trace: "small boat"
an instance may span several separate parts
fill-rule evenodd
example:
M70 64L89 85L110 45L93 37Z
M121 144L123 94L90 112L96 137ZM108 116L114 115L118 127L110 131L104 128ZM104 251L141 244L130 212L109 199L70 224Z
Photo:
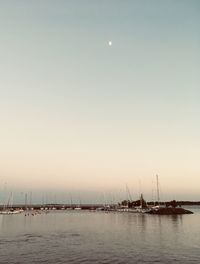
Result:
M82 210L82 208L80 207L75 207L74 210Z
M140 206L139 206L135 208L138 213L145 213L149 212L150 209L149 208L147 205L147 204L143 197L143 195L141 192L140 201Z
M21 210L9 209L5 210L0 211L0 214L5 215L19 214L22 212Z

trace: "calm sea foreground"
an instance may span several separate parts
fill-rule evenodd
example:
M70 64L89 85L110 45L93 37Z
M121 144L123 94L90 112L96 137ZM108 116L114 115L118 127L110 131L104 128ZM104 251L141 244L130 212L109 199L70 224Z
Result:
M52 212L47 214L43 213L34 216L21 214L17 215L0 215L0 264L9 263L50 263L54 264L65 263L200 263L200 208L191 208L195 214L191 215L165 216L128 213L73 211Z

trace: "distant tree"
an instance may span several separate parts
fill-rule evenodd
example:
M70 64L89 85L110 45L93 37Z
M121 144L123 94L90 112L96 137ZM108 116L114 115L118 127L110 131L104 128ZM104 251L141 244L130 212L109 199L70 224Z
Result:
M175 200L171 200L173 201L167 202L165 204L167 208L170 207L177 208L175 207L179 206L181 207L180 203L179 203Z
M140 200L137 200L133 202L133 205L136 206L140 206Z
M123 200L121 203L122 206L127 206L128 205L128 201L127 200Z
M120 203L118 204L124 206L128 206L128 208L131 208L142 205L142 208L146 208L147 206L147 204L143 197L142 193L141 196L139 200L133 201L128 200L124 200Z
M171 206L174 208L178 207L177 206L177 204L176 200L172 200L171 202Z
M128 208L133 208L134 206L134 202L133 201L129 201L128 204Z
M167 208L170 206L170 202L166 202L166 204L165 204Z

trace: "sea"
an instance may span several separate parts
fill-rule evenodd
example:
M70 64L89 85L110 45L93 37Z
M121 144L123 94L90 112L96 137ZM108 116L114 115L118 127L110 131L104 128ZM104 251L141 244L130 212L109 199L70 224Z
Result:
M186 207L194 212L194 214L188 215L173 215L169 216L161 215L153 215L123 212L103 212L80 210L65 210L55 211L33 215L32 214L26 215L24 213L13 215L0 215L0 264L46 263L51 264L76 263L147 263L200 263L200 207Z

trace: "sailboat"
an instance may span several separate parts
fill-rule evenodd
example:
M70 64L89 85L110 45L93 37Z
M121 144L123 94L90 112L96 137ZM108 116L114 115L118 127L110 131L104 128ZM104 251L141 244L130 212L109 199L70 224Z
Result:
M76 210L82 210L80 196L79 199L79 205L78 205L73 209Z
M172 207L174 206L168 207L161 207L160 204L160 197L159 188L158 175L156 175L157 187L157 205L152 207L150 211L148 212L149 214L168 215L186 214L192 214L194 213L190 211L182 208L176 208L176 206Z
M143 195L141 192L140 201L140 206L138 207L136 207L137 212L140 213L146 213L150 210L149 209L144 199L143 200Z
M7 203L4 204L3 209L4 210L0 211L0 214L6 215L11 214L18 214L22 212L22 210L19 210L13 209L12 205L13 197L13 193L11 192L8 198L8 199Z
M160 195L159 186L158 175L156 175L156 187L157 199L156 206L155 204L152 208L151 206L151 210L153 210L158 211L160 207Z

